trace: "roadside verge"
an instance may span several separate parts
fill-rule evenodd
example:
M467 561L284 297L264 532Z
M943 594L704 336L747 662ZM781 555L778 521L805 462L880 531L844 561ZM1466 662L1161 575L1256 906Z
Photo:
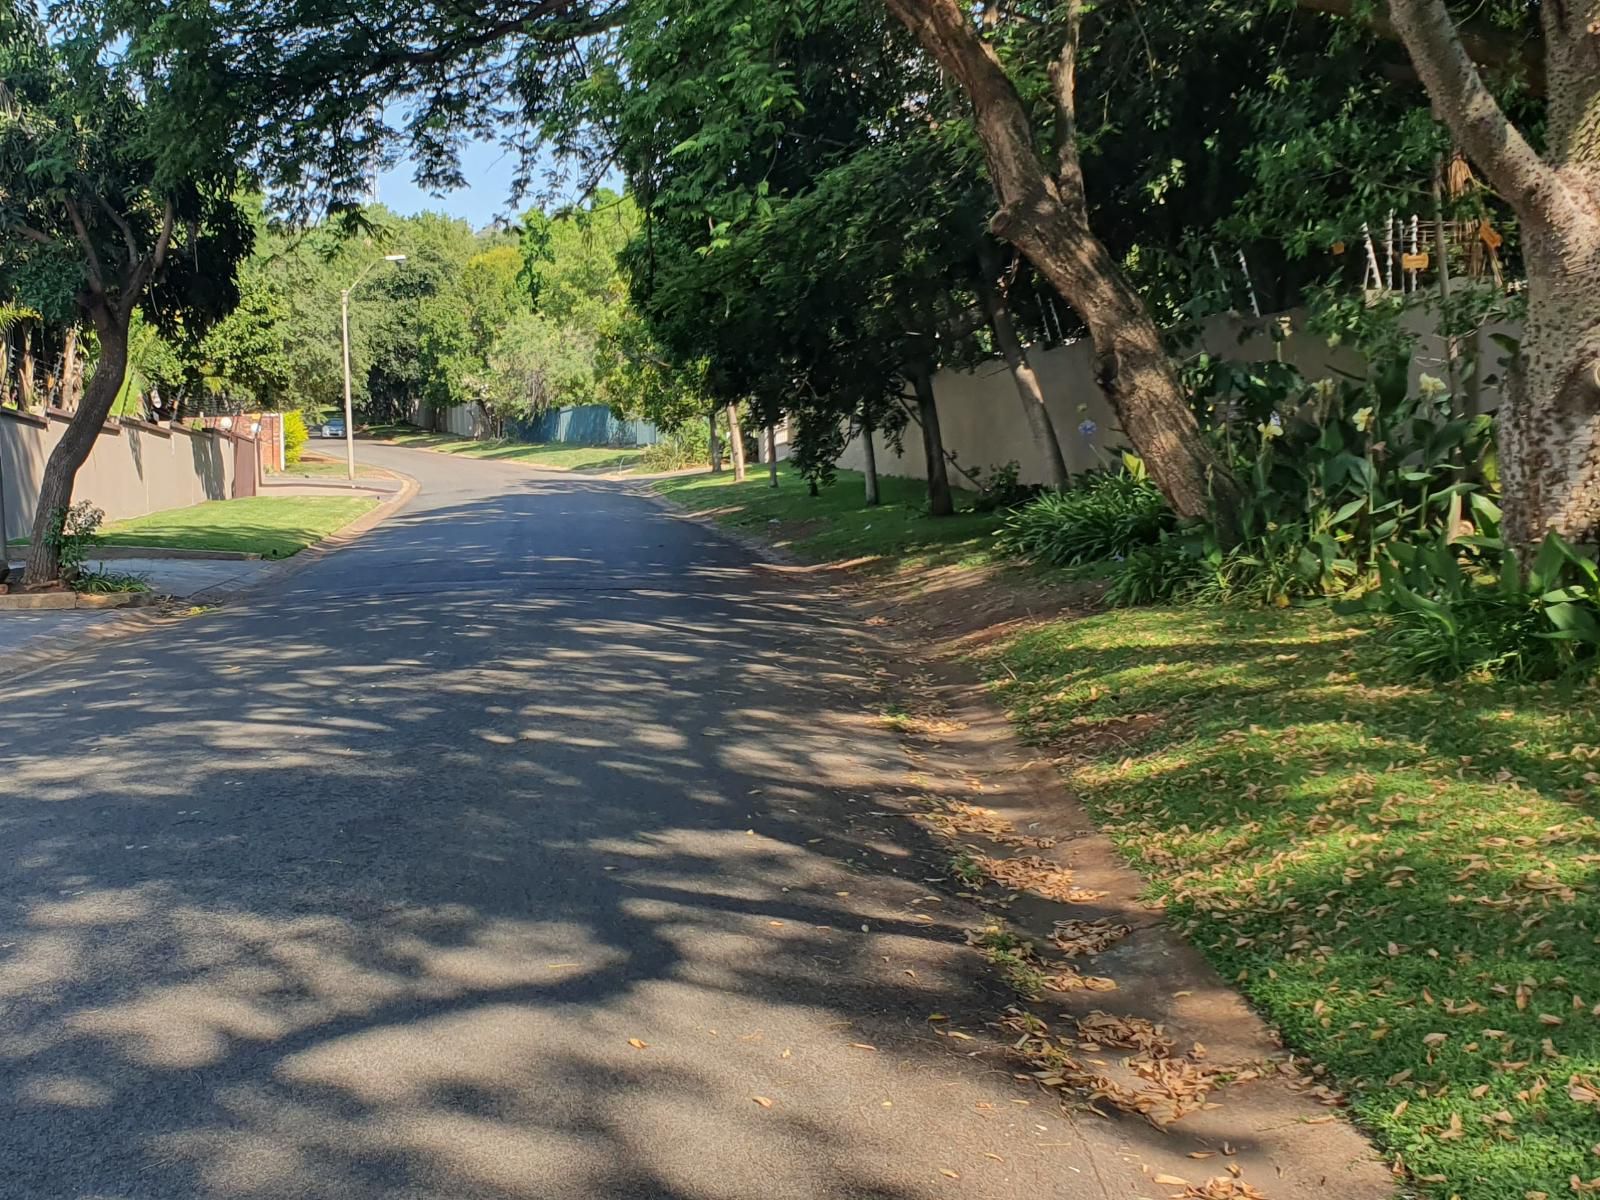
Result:
M968 936L1018 994L1014 1008L994 1014L994 1027L1006 1043L1020 1087L1045 1087L1069 1109L1090 1112L1128 1134L1121 1143L1149 1176L1148 1196L1259 1197L1287 1200L1335 1195L1363 1200L1393 1195L1396 1181L1362 1133L1344 1118L1339 1095L1286 1053L1274 1032L1166 920L1148 885L1099 830L1052 764L1024 746L967 658L974 649L1043 619L1070 616L1083 593L992 566L921 565L909 570L864 570L838 561L805 563L746 528L729 528L727 505L688 511L653 489L640 488L652 501L743 546L759 561L847 612L850 625L871 630L877 658L861 674L872 681L863 699L900 738L905 755L905 786L873 797L876 807L922 825L946 841L949 859L927 862L925 873L985 905L993 920ZM772 534L788 541L791 524L773 520ZM1148 1125L1166 1132L1151 1140Z

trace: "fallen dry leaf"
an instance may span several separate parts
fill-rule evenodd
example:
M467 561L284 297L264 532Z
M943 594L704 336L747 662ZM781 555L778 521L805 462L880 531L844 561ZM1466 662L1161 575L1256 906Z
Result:
M1217 1176L1200 1185L1190 1185L1182 1195L1188 1200L1265 1200L1265 1195L1253 1186L1233 1176Z
M761 1107L770 1109L773 1105L773 1101L769 1098L757 1095L752 1097L752 1100Z
M1131 932L1128 926L1114 923L1102 917L1093 921L1071 920L1055 922L1051 942L1070 957L1097 955Z
M635 1049L642 1050L647 1048L648 1044L637 1038L629 1038L628 1044Z
M951 1179L959 1179L960 1175L958 1172L949 1168L940 1168L940 1174Z

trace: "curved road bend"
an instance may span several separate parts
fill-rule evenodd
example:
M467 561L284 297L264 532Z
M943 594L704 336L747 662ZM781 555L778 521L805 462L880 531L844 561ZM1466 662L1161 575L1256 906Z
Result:
M870 815L872 792L904 782L902 753L843 683L862 661L849 633L790 578L752 568L741 550L614 483L391 448L363 447L363 457L418 477L421 497L365 539L290 576L274 594L84 653L7 691L0 719L0 1195L10 1200L583 1200L893 1200L1137 1196L1139 1175L1109 1152L1090 1154L1079 1131L992 1056L968 1057L999 1004L959 936L972 915L924 905L906 823ZM976 1043L934 1036L926 1017L939 1011L980 1036Z

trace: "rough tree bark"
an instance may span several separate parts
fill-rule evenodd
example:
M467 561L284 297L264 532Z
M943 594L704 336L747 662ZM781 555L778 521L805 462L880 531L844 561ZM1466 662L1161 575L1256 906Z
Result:
M727 416L730 432L730 451L732 457L736 482L743 482L746 478L746 460L737 404L727 404Z
M766 428L766 454L769 477L769 487L775 489L779 487L779 478L776 439L776 424L769 424Z
M81 402L63 436L50 455L41 477L36 514L31 532L24 577L26 584L36 585L54 582L60 575L59 548L52 538L52 526L58 513L70 507L77 470L85 463L120 391L127 364L129 312L101 298L88 310L100 344L100 353Z
M1059 440L1045 402L1037 376L1017 333L1007 299L1002 289L1003 264L998 247L985 237L979 246L980 274L979 289L997 346L1006 362L1020 399L1033 441L1042 458L1048 483L1055 490L1063 490L1069 485L1069 475Z
M148 284L162 266L171 243L176 216L169 201L154 245L143 255L138 257L132 233L125 229L131 259L110 291L91 244L84 238L89 267L87 287L78 295L79 306L94 326L101 347L95 370L62 438L51 453L42 472L38 501L25 568L25 583L30 586L51 584L60 577L59 549L52 536L52 528L62 511L71 506L77 472L87 459L121 389L127 367L129 321ZM81 233L83 222L74 220Z
M1528 318L1520 351L1497 417L1505 538L1524 554L1551 530L1572 541L1588 540L1600 525L1600 0L1548 0L1540 6L1544 33L1547 106L1546 152L1542 158L1515 127L1486 88L1442 0L1391 0L1390 14L1439 115L1500 196L1512 206L1521 224L1528 279Z
M905 370L914 390L917 408L917 420L921 429L927 469L927 485L930 515L947 516L954 514L954 500L949 480L932 379L932 366L924 362L913 362Z
M708 414L709 438L709 450L712 472L719 475L722 470L722 459L719 434L715 410Z
M1203 437L1149 312L1090 225L1076 141L1075 68L1083 0L1065 0L1064 41L1051 73L1056 106L1054 172L1046 172L1027 109L994 52L957 0L884 0L888 9L959 83L973 105L976 128L1000 208L989 224L993 233L1019 248L1086 322L1095 351L1095 373L1125 432L1174 510L1184 517L1204 514L1213 491L1225 502L1235 485Z

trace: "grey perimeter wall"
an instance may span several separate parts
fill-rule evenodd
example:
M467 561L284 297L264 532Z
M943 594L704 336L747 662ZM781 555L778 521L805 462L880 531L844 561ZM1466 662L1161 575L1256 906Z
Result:
M213 431L196 431L127 421L106 425L77 478L74 500L89 500L105 512L107 520L118 520L211 500L232 498L237 494L236 461L255 462L253 440ZM45 462L65 431L70 417L65 414L35 414L0 408L0 484L4 497L6 540L25 538L31 528L37 504L37 493ZM237 454L240 441L250 446L248 457Z
M1004 364L998 361L974 372L943 371L934 380L943 443L962 467L985 469L1016 460L1023 481L1037 483L1045 481L1043 458L1031 436L1017 392ZM1030 354L1070 470L1079 471L1095 466L1108 448L1127 445L1093 376L1092 349L1085 341ZM1330 348L1325 341L1297 328L1302 316L1292 313L1280 318L1218 317L1206 325L1203 348L1217 356L1240 361L1273 360L1277 345L1266 331L1275 320L1288 320L1292 333L1282 344L1282 356L1311 380L1339 372L1360 375L1365 368L1361 358L1348 350ZM879 434L874 439L880 474L926 478L920 431L913 422L905 430L898 454ZM1422 330L1426 318L1418 312L1407 319L1421 335L1413 365L1413 386L1422 372L1445 378L1443 340ZM850 443L838 461L841 467L858 470L865 464L859 437ZM1488 338L1493 330L1479 335L1484 359L1492 370L1499 350ZM1497 407L1498 397L1486 387L1483 400L1486 411ZM1090 437L1079 432L1086 421L1096 430ZM951 482L970 487L957 473Z

